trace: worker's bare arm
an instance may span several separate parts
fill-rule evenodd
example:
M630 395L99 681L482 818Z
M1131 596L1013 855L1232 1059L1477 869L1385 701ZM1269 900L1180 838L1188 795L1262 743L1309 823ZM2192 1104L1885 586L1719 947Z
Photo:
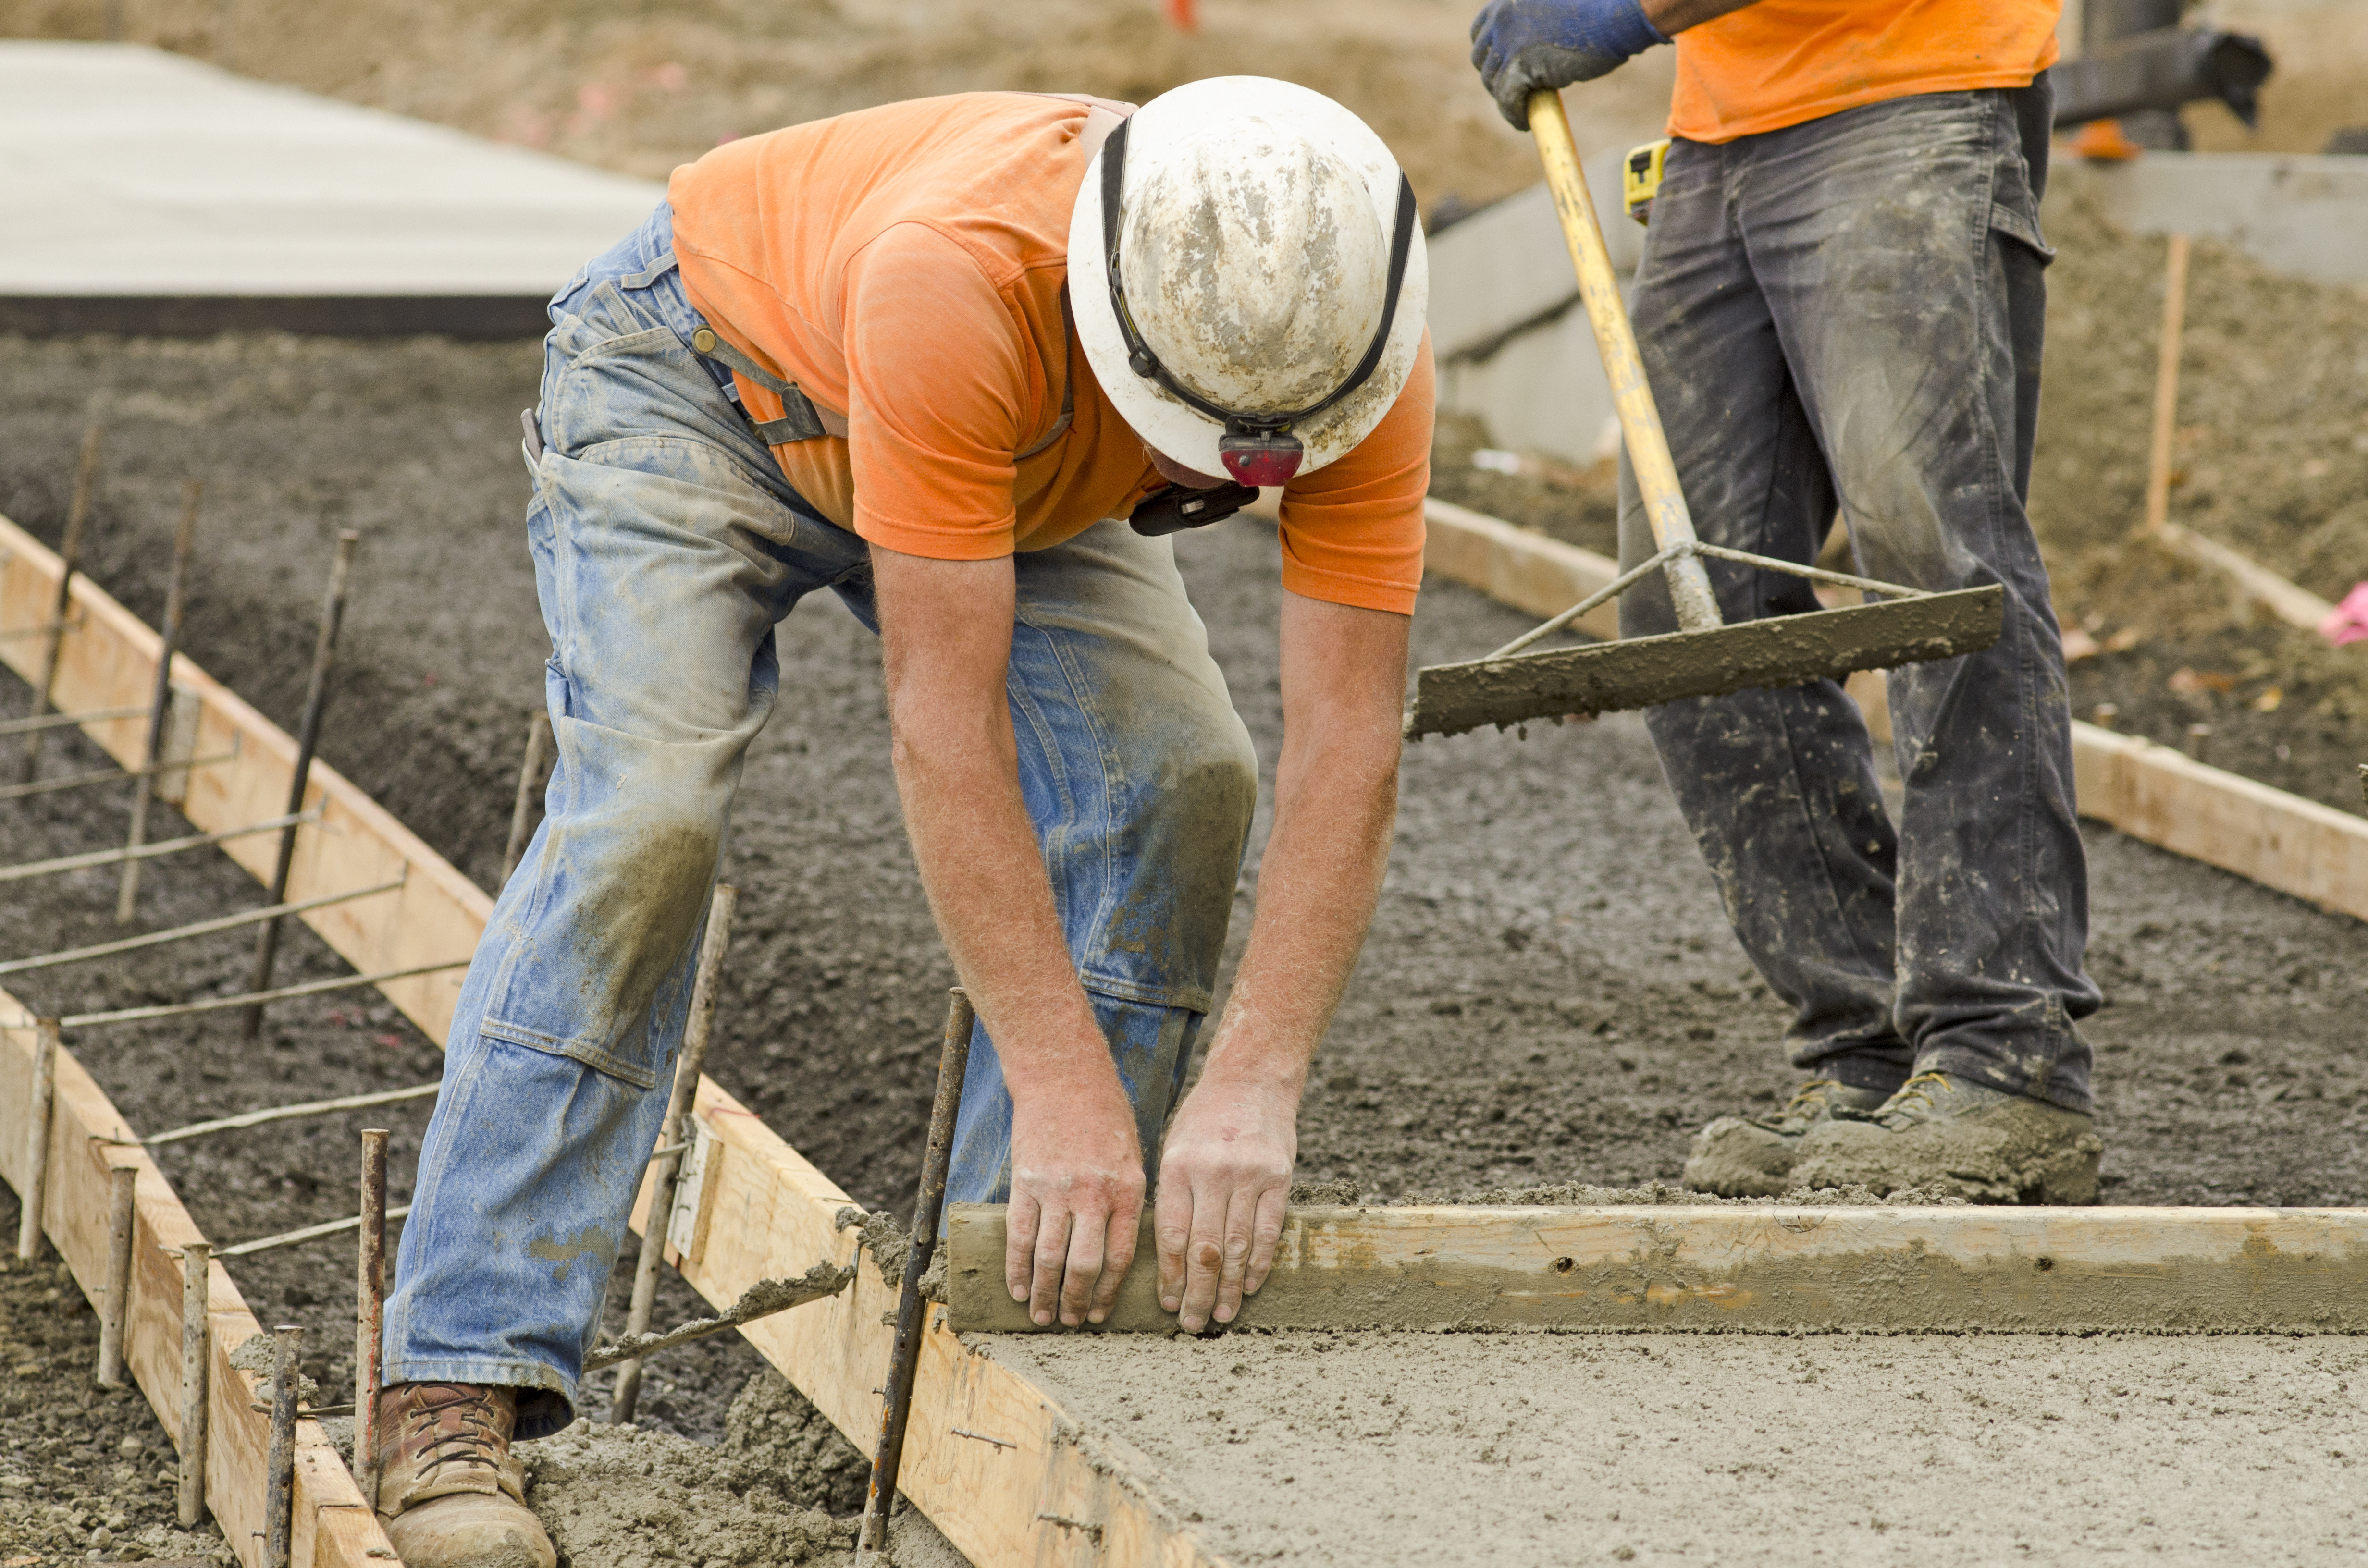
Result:
M1285 738L1278 768L1275 823L1262 860L1251 937L1197 1085L1176 1113L1164 1145L1156 1223L1161 1302L1188 1330L1231 1320L1271 1269L1295 1154L1295 1117L1309 1062L1329 1023L1369 927L1386 863L1396 802L1401 718L1410 617L1286 596L1281 625Z
M1014 1107L1008 1282L1040 1324L1104 1316L1131 1260L1144 1198L1142 1158L1131 1108L1067 953L1042 857L1020 795L1005 683L1016 603L1011 560L945 562L874 548L871 552L882 630L895 771L909 834L928 897L967 992L993 1036Z

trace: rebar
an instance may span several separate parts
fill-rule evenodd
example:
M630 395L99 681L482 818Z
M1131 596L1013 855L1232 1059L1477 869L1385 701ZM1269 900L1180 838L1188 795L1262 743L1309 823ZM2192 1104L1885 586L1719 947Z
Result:
M21 1204L17 1257L26 1262L37 1260L40 1254L55 1084L55 1063L61 1046L61 1024L55 1017L36 1020L36 1041L31 1088L28 1109L28 1141L25 1182L20 1193Z
M319 811L279 816L238 827L144 845L135 851L118 848L88 852L0 868L0 883L67 873L131 858L149 859L212 846L233 839L320 820Z
M239 754L233 751L169 762L161 766L134 769L113 767L0 788L0 801L10 801L115 782L151 779L162 774L191 770L234 760ZM117 850L115 858L138 858Z
M375 1510L378 1497L379 1444L377 1397L380 1387L385 1283L383 1267L387 1213L386 1189L389 1131L371 1128L361 1132L362 1151L359 1187L357 1324L356 1328L354 1469L365 1503Z
M249 911L111 942L0 962L0 976L66 965L209 935L285 915L296 914L401 889L404 884L401 879L371 887Z
M688 1142L690 1114L711 1036L723 964L736 908L737 889L720 882L713 892L700 954L685 1035L660 1141L661 1147ZM628 1337L647 1332L671 1213L675 1205L683 1154L679 1151L656 1159L652 1174L651 1197L638 1257L626 1329ZM633 1420L642 1376L640 1358L621 1362L612 1393L610 1422L623 1425Z
M200 1241L186 1244L182 1251L183 1278L180 1401L176 1499L178 1522L184 1529L195 1527L204 1517L211 1358L210 1301L211 1254L211 1244Z
M287 809L290 813L302 812L327 696L336 647L345 607L353 556L360 536L350 529L340 533L316 638L315 650L297 742L297 751ZM258 933L250 993L268 992L280 924L274 920L264 923ZM292 826L282 834L273 875L268 884L268 903L283 903L299 833ZM263 1017L263 1001L258 999L249 1006L242 1025L243 1037L251 1040L258 1036Z
M432 1096L440 1090L440 1081L404 1088L265 1108L188 1125L142 1139L108 1140L151 1148L219 1132L346 1110L364 1108Z
M746 1290L734 1305L722 1313L688 1322L664 1333L632 1335L586 1354L580 1369L586 1374L627 1361L637 1361L659 1352L745 1325L750 1322L840 1293L853 1281L857 1270L822 1260L796 1279L762 1278Z
M355 1215L221 1248L215 1256L223 1259L244 1256L342 1233L359 1227L361 1217ZM408 1216L412 1206L408 1204L387 1209L383 1219L395 1220Z
M149 710L143 705L65 713L62 712L0 722L0 736L15 735L74 725L101 722L142 715Z
M937 1088L903 1278L879 1441L857 1542L859 1566L866 1553L885 1548L888 1518L894 1507L928 1301L919 1286L934 1255L948 1175L953 1134L966 1072L974 1013L963 989L951 990Z
M294 1441L298 1400L298 1358L303 1330L300 1325L283 1324L276 1326L272 1409L267 1477L265 1561L268 1568L290 1568L292 1524Z
M96 1381L100 1388L114 1389L123 1386L123 1344L131 1286L138 1168L120 1165L110 1168L111 1195L108 1253L101 1301L101 1331Z
M186 483L183 511L176 533L141 772L135 775L127 849L136 849L144 842L149 804L154 794L155 775L162 772L172 696L171 672L184 618L188 568L194 547L194 530L202 494L202 482L193 478ZM128 858L121 866L116 923L128 925L135 915L142 861Z
M69 1017L59 1020L63 1028L84 1028L188 1015L374 985L435 972L467 967L469 960L464 959L397 971L331 979L283 987L263 993L240 994L175 1005L151 1006Z
M516 791L512 819L505 854L502 881L506 884L524 855L541 812L544 788L549 779L555 740L547 710L538 710L531 718Z
M62 653L71 601L72 585L78 568L81 542L96 481L102 429L95 421L85 432L61 549L62 568L51 620L43 630L49 638L42 663L42 673L35 687L34 705L29 717L37 721L48 713ZM20 782L31 783L37 773L44 730L37 727L28 731L20 769Z

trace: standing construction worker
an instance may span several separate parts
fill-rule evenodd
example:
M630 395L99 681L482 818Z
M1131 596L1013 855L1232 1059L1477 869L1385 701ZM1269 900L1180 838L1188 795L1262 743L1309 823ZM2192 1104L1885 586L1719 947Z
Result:
M2056 0L1495 0L1474 19L1473 60L1508 120L1526 128L1528 94L1593 79L1675 36L1678 84L1632 308L1642 355L1698 530L1706 542L1808 563L1839 510L1864 574L1932 591L2004 585L2005 630L1987 653L1893 671L1889 701L1906 803L1896 825L1884 810L1860 713L1833 682L1671 703L1649 711L1648 728L1741 944L1793 1012L1790 1055L1812 1077L1775 1115L1723 1118L1703 1130L1684 1169L1688 1187L1735 1196L1780 1194L1795 1187L1937 1187L1980 1201L2093 1202L2100 1145L2090 1128L2090 1051L2077 1026L2101 1000L2081 967L2087 923L2085 859L2075 817L2066 682L2046 576L2024 508L2037 410L2047 250L2037 221L2050 133ZM1804 581L1745 566L1706 562L1728 621L1819 608ZM1623 635L1678 630L1658 575L1622 600ZM1635 484L1622 467L1622 564L1654 550Z
M536 490L527 527L552 650L546 687L559 752L547 819L496 904L462 989L386 1317L381 1514L411 1568L551 1564L507 1446L574 1418L580 1366L665 1108L700 931L741 763L781 683L773 628L804 595L827 587L882 636L895 771L921 881L978 1017L948 1196L1009 1204L1009 1285L1042 1324L1102 1318L1129 1265L1148 1182L1156 1176L1159 1293L1189 1329L1230 1318L1269 1268L1295 1152L1294 1115L1306 1068L1366 934L1394 822L1407 628L1419 583L1432 405L1423 250L1409 188L1384 144L1349 112L1304 88L1239 76L1184 86L1141 109L1053 95L981 94L894 105L734 142L674 173L666 205L554 299L541 406L526 441ZM1282 753L1253 931L1195 1090L1177 1103L1213 989L1258 788L1258 762L1178 574L1168 532L1226 515L1262 487L1281 487Z

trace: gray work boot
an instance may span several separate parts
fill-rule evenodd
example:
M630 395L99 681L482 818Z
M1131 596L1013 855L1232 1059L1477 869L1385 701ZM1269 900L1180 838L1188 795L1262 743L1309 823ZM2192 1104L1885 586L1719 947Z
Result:
M1725 1116L1710 1122L1697 1135L1680 1177L1684 1188L1732 1198L1781 1196L1799 1186L1791 1176L1804 1134L1831 1118L1837 1110L1872 1112L1883 1105L1887 1097L1882 1091L1850 1087L1836 1081L1820 1079L1804 1083L1781 1109L1761 1116Z
M555 1568L556 1553L543 1528L523 1501L523 1469L508 1449L516 1418L516 1392L509 1388L443 1383L391 1384L379 1395L380 1516L391 1543L406 1568Z
M1797 1186L1823 1188L1867 1187L1879 1196L1912 1187L1952 1195L1975 1203L2084 1205L2097 1202L2100 1146L2089 1116L1931 1071L1915 1075L1874 1115L1829 1119L1803 1138L1792 1176Z

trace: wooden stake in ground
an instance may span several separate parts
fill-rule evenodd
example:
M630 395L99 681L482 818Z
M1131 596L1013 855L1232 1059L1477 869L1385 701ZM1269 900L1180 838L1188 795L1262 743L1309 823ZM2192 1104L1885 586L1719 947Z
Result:
M541 817L544 790L552 773L555 741L548 712L539 709L531 718L518 779L501 878L505 885L517 868Z
M124 1331L131 1293L138 1169L133 1166L117 1166L110 1168L111 1196L107 1264L101 1296L101 1336L95 1381L103 1390L124 1387Z
M366 1130L361 1133L362 1146L358 1261L354 1472L365 1500L376 1507L379 1439L376 1402L381 1384L383 1307L388 1130Z
M46 1202L48 1159L54 1099L56 1058L61 1045L61 1024L55 1017L37 1019L34 1071L28 1111L28 1174L20 1193L21 1205L17 1256L20 1261L34 1261L40 1257L42 1242L42 1221Z
M2185 233L2172 233L2168 240L2164 302L2144 525L2149 532L2160 530L2168 519L2168 504L2172 471L2190 243Z
M680 1146L690 1139L690 1109L700 1078L715 1011L721 971L736 907L737 888L719 883L714 892L700 955L684 1039L659 1146L671 1151L657 1158L625 1330L628 1337L646 1333L685 1152ZM612 1395L611 1422L625 1425L634 1418L643 1362L636 1358L620 1364Z
M345 608L352 560L360 536L350 529L340 534L316 639L316 648L297 741L297 756L290 784L289 814L302 813L310 767L317 744L336 647ZM250 993L268 992L280 925L276 919L265 923L259 929ZM283 832L266 903L283 903L299 831L292 825ZM243 1024L243 1036L251 1040L258 1035L265 1011L260 1002L247 1008Z
M135 776L127 850L136 850L143 844L150 801L154 798L165 744L172 699L171 668L185 612L188 572L193 550L194 528L202 494L202 482L191 478L186 484L182 516L176 534L164 620L160 631L161 643L154 676L142 767ZM128 856L121 867L116 920L126 925L134 918L142 859Z
M295 1429L298 1418L298 1395L301 1381L299 1356L303 1331L301 1325L281 1324L275 1327L273 1392L267 1478L265 1529L265 1568L291 1568Z
M94 489L101 443L101 426L95 422L85 433L61 550L63 570L57 588L40 679L35 683L35 699L30 717L37 721L48 713L70 608L72 585L77 570L82 537ZM27 733L19 782L31 783L36 776L44 731L37 726Z
M210 1244L194 1241L184 1244L180 1402L176 1500L178 1523L185 1528L196 1526L204 1516L211 1358L210 1316L211 1251Z

